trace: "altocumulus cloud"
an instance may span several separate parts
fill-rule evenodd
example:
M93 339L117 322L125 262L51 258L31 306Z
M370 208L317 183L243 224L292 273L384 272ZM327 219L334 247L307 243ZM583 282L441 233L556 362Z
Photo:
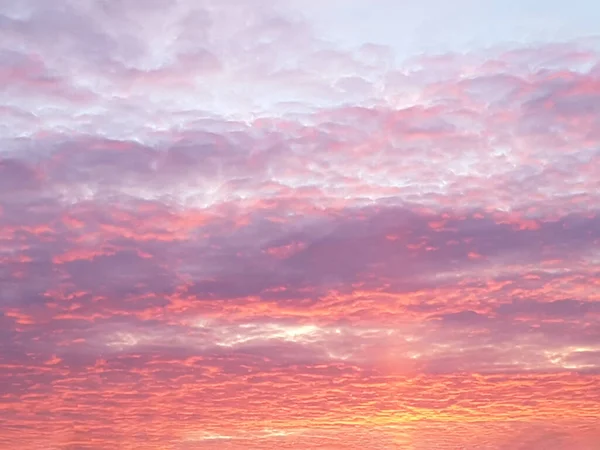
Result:
M596 422L600 411L600 252L600 72L598 42L591 38L537 43L521 42L399 58L392 46L368 43L349 47L326 40L307 16L286 1L161 1L0 1L0 219L0 444L25 449L122 449L381 448L592 449L600 440Z

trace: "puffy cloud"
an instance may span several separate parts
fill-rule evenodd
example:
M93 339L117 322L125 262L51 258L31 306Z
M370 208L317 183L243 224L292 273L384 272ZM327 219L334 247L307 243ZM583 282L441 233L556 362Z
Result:
M51 445L55 448L444 448L591 448L600 438L597 433L600 308L597 247L600 242L598 54L594 41L579 40L562 44L505 46L460 54L423 55L396 63L391 50L374 44L344 51L318 37L307 21L281 1L242 2L64 1L59 8L33 1L0 2L0 80L6 87L0 100L0 246L0 409L4 420L0 442L27 450Z

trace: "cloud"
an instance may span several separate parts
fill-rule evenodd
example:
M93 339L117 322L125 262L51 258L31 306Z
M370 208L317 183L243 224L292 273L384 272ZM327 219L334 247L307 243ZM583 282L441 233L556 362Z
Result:
M598 249L600 228L597 46L590 40L535 45L517 44L453 54L426 54L396 63L391 49L371 44L343 50L319 37L310 23L284 1L241 2L65 1L58 9L33 0L0 3L0 82L7 87L0 100L0 228L0 407L5 424L0 432L0 444L22 448L222 448L463 448L484 443L489 448L588 448L597 441L599 345Z

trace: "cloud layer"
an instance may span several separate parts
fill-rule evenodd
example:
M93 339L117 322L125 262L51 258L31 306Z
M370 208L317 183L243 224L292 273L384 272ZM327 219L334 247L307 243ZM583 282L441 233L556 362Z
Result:
M60 1L60 7L32 0L0 4L0 158L0 444L25 449L367 449L594 449L600 439L596 418L600 415L600 63L597 40L589 38L537 45L520 43L453 54L424 54L400 61L388 47L370 44L344 50L318 37L308 21L283 1Z

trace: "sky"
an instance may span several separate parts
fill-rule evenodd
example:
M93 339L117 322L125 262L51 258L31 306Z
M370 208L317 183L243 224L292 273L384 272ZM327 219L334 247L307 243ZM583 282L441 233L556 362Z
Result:
M598 1L285 0L0 0L0 447L27 450L287 450L314 449L333 450L600 450L600 38Z

